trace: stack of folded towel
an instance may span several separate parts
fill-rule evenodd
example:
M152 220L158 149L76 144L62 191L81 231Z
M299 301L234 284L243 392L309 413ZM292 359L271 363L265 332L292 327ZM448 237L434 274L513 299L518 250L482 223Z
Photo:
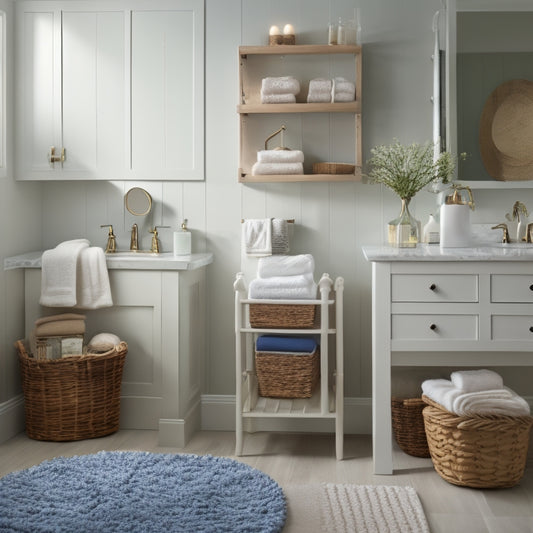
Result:
M249 287L249 298L254 299L315 299L317 294L317 285L314 280L314 257L309 254L291 255L275 255L260 258L258 265L257 278L251 281Z
M292 103L296 102L296 96L300 91L300 85L298 80L290 76L286 76L282 77L269 77L262 79L261 94L261 103L265 104L280 103Z
M265 219L248 219L243 221L242 230L242 245L246 255L258 257L267 256L274 254L285 254L289 252L289 243L288 224L286 220L277 218L267 218Z
M336 77L332 79L317 78L310 81L309 86L309 90L307 100L310 103L350 102L355 100L355 84L342 77Z
M315 352L318 346L317 341L310 337L292 337L284 336L262 335L257 338L256 345L256 352L285 353L296 356L301 355L307 355Z
M258 152L257 157L257 161L252 168L252 175L266 175L303 174L303 167L304 155L302 151L298 150L263 150Z
M451 373L451 380L439 379L427 380L422 383L423 394L440 405L446 410L459 416L477 415L522 416L531 414L529 404L521 397L503 384L503 380L498 373L486 369L466 371L459 371Z

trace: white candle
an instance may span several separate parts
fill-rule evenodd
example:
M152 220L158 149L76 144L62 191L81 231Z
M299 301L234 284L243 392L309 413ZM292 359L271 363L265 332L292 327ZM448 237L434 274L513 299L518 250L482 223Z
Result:
M294 35L294 27L290 24L286 24L283 31L284 35Z
M281 35L279 28L276 26L274 25L270 27L269 35L273 36L276 35Z

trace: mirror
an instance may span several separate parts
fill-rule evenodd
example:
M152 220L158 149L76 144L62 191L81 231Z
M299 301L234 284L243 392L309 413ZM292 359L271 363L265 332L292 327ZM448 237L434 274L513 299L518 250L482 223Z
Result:
M524 122L528 115L529 97L524 95L522 84L519 91L507 84L513 80L533 80L533 3L521 0L449 0L447 9L446 70L444 77L446 81L446 119L441 128L441 135L445 135L447 149L458 156L457 179L461 182L468 182L469 186L490 188L533 187L533 166L529 177L529 155L516 143L528 129L533 129L533 120ZM500 167L505 166L510 157L511 163L507 171L501 171ZM519 173L511 171L517 165L523 168Z
M125 196L125 204L128 211L132 214L138 216L146 215L151 212L152 204L152 198L147 191L136 186L128 191Z

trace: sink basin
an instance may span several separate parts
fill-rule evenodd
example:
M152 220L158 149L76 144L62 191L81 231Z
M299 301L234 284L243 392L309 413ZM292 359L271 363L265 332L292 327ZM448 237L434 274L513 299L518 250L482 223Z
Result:
M490 243L486 246L501 248L505 249L510 248L531 249L533 249L533 243L517 242L513 242L509 243Z

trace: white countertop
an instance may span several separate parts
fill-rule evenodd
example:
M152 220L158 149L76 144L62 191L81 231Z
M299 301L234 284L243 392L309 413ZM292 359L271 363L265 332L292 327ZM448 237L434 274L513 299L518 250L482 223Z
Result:
M106 254L106 261L108 269L150 270L194 270L213 263L213 253L196 253L184 256L174 256L172 252L164 252L159 254L155 254L142 252L118 252L113 254ZM21 268L41 268L41 261L42 251L37 251L6 258L4 261L4 270L9 270Z
M419 244L413 248L399 248L386 245L370 245L361 247L366 260L373 262L414 261L533 261L533 244L524 244L512 243L508 244L494 243L480 243L467 248L442 248L438 245Z

